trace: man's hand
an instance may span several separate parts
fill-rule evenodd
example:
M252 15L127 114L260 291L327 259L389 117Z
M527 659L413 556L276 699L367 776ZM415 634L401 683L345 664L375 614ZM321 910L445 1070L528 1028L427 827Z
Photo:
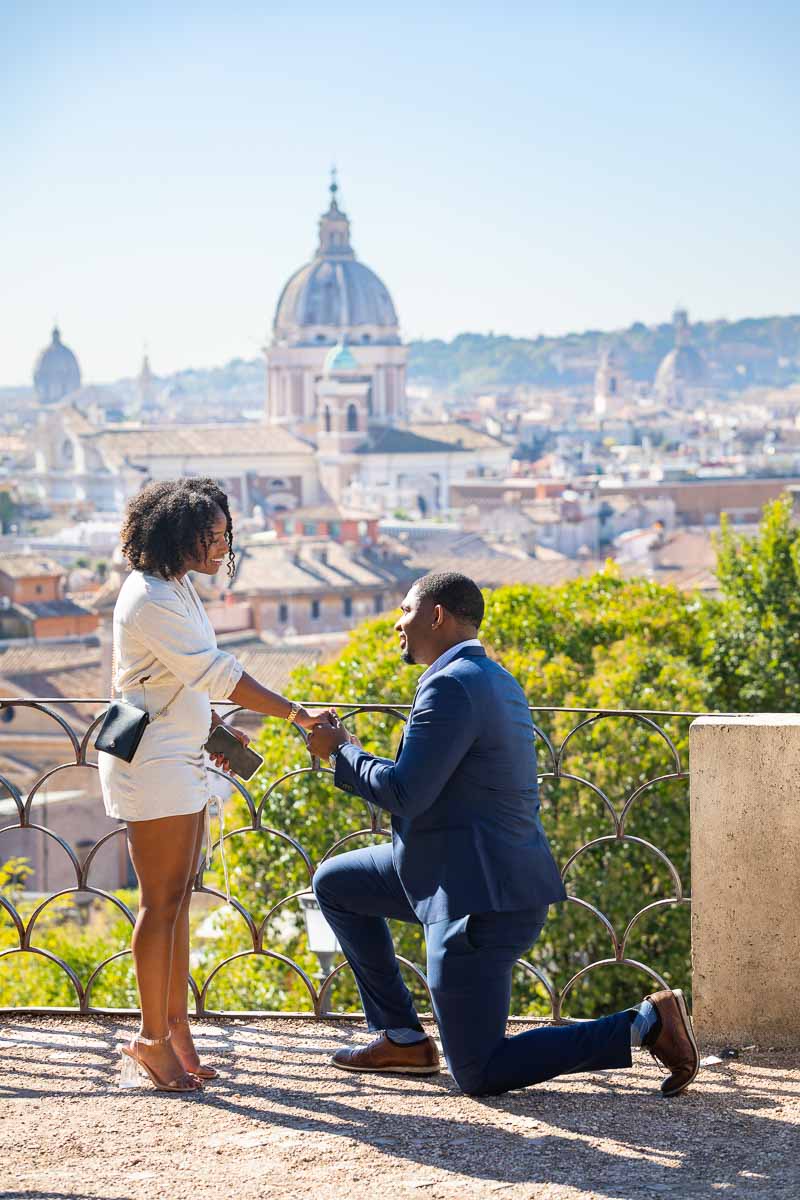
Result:
M327 759L334 750L351 740L349 734L338 718L335 711L331 710L325 714L326 720L315 724L309 733L308 742L308 748L312 755L321 759Z

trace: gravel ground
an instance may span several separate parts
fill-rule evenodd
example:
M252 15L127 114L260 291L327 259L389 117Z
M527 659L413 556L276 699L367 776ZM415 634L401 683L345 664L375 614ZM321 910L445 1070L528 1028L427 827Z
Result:
M486 1101L460 1095L447 1073L431 1079L348 1075L329 1067L327 1057L338 1045L369 1040L365 1028L352 1022L211 1018L195 1024L198 1044L224 1075L198 1098L116 1089L117 1041L134 1027L132 1019L17 1016L0 1019L0 1197L7 1200L260 1200L266 1198L386 1200L499 1198L503 1200L582 1200L608 1198L732 1196L798 1200L800 1193L800 1054L749 1048L737 1058L703 1068L690 1093L668 1102L658 1093L659 1072L647 1055L637 1051L633 1070L574 1076Z

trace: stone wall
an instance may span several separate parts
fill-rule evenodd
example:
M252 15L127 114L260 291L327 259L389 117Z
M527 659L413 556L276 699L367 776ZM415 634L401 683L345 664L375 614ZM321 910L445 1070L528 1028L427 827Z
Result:
M800 715L704 716L693 723L690 734L693 994L694 1020L698 1035L705 1042L786 1046L800 1046L800 1010L797 979L800 962Z

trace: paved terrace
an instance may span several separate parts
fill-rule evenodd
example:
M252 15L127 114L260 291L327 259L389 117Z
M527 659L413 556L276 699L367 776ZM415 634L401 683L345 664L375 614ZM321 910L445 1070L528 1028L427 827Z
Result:
M477 1198L572 1200L591 1197L631 1200L659 1195L681 1198L723 1196L796 1200L800 1192L800 1053L751 1047L737 1057L704 1067L690 1093L668 1102L658 1092L660 1072L645 1053L636 1052L634 1070L576 1076L485 1101L464 1097L445 1073L431 1080L344 1074L327 1066L327 1055L343 1042L368 1040L364 1026L348 1021L210 1018L197 1022L198 1043L223 1074L200 1098L160 1094L149 1088L122 1092L116 1089L116 1042L135 1026L132 1018L0 1015L0 1197L9 1200L240 1200L306 1198L471 1200Z

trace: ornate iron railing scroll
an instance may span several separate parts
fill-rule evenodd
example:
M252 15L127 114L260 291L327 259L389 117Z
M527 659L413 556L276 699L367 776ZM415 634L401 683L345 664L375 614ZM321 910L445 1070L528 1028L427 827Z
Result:
M584 962L558 987L550 970L533 956L519 962L519 970L539 984L554 1021L567 1017L566 1003L576 986L591 973L611 965L631 969L660 987L669 986L657 965L628 956L628 944L640 924L651 916L691 902L683 878L668 854L651 840L626 831L630 819L644 799L663 784L677 784L687 793L688 771L674 740L662 726L668 719L685 733L692 718L701 714L532 708L539 760L540 782L545 794L553 784L565 784L595 799L606 829L578 843L563 861L562 874L568 889L576 864L588 854L622 845L636 848L659 865L669 883L668 894L649 898L620 927L595 903L571 893L567 903L590 915L609 942L607 955ZM60 849L74 874L73 884L40 896L25 909L0 890L0 928L6 928L5 944L0 947L0 974L9 960L25 955L42 957L63 972L74 993L74 1008L82 1014L105 1010L93 1004L93 995L106 967L130 955L130 948L120 950L93 964L83 980L68 962L37 942L37 932L51 906L63 898L92 898L111 904L132 927L135 919L130 907L110 890L92 884L93 867L104 846L125 833L122 823L81 852L53 829L31 819L38 795L64 770L97 771L91 743L102 712L76 731L61 710L82 705L103 706L104 699L38 700L9 698L0 700L0 720L4 710L33 709L51 724L52 736L63 738L67 758L44 771L24 792L15 781L0 774L0 799L13 818L0 820L0 865L9 857L3 842L13 830L31 830ZM289 971L308 993L309 1015L319 1018L338 1015L327 1008L340 972L350 970L344 960L328 961L319 978L277 947L271 936L288 907L311 895L310 880L318 863L360 841L388 837L387 815L366 805L368 819L362 828L335 837L316 861L291 831L273 828L264 821L271 793L303 776L328 770L310 758L307 765L277 775L257 797L240 781L233 781L246 807L247 824L225 830L225 838L275 836L298 857L310 886L282 895L259 921L232 891L230 906L243 923L249 945L214 964L201 978L189 978L197 1014L215 1011L210 1003L212 987L220 972L241 959L268 959ZM610 721L631 723L662 747L665 770L635 783L625 795L610 797L597 782L569 770L571 756L581 741ZM344 703L337 706L343 719L351 728L363 714L378 713L402 722L409 706ZM202 867L195 880L195 891L225 903L225 895L205 882ZM403 959L404 964L422 986L427 987L422 966ZM11 1005L12 1010L42 1011L35 1007ZM289 1015L272 1009L269 1015Z

